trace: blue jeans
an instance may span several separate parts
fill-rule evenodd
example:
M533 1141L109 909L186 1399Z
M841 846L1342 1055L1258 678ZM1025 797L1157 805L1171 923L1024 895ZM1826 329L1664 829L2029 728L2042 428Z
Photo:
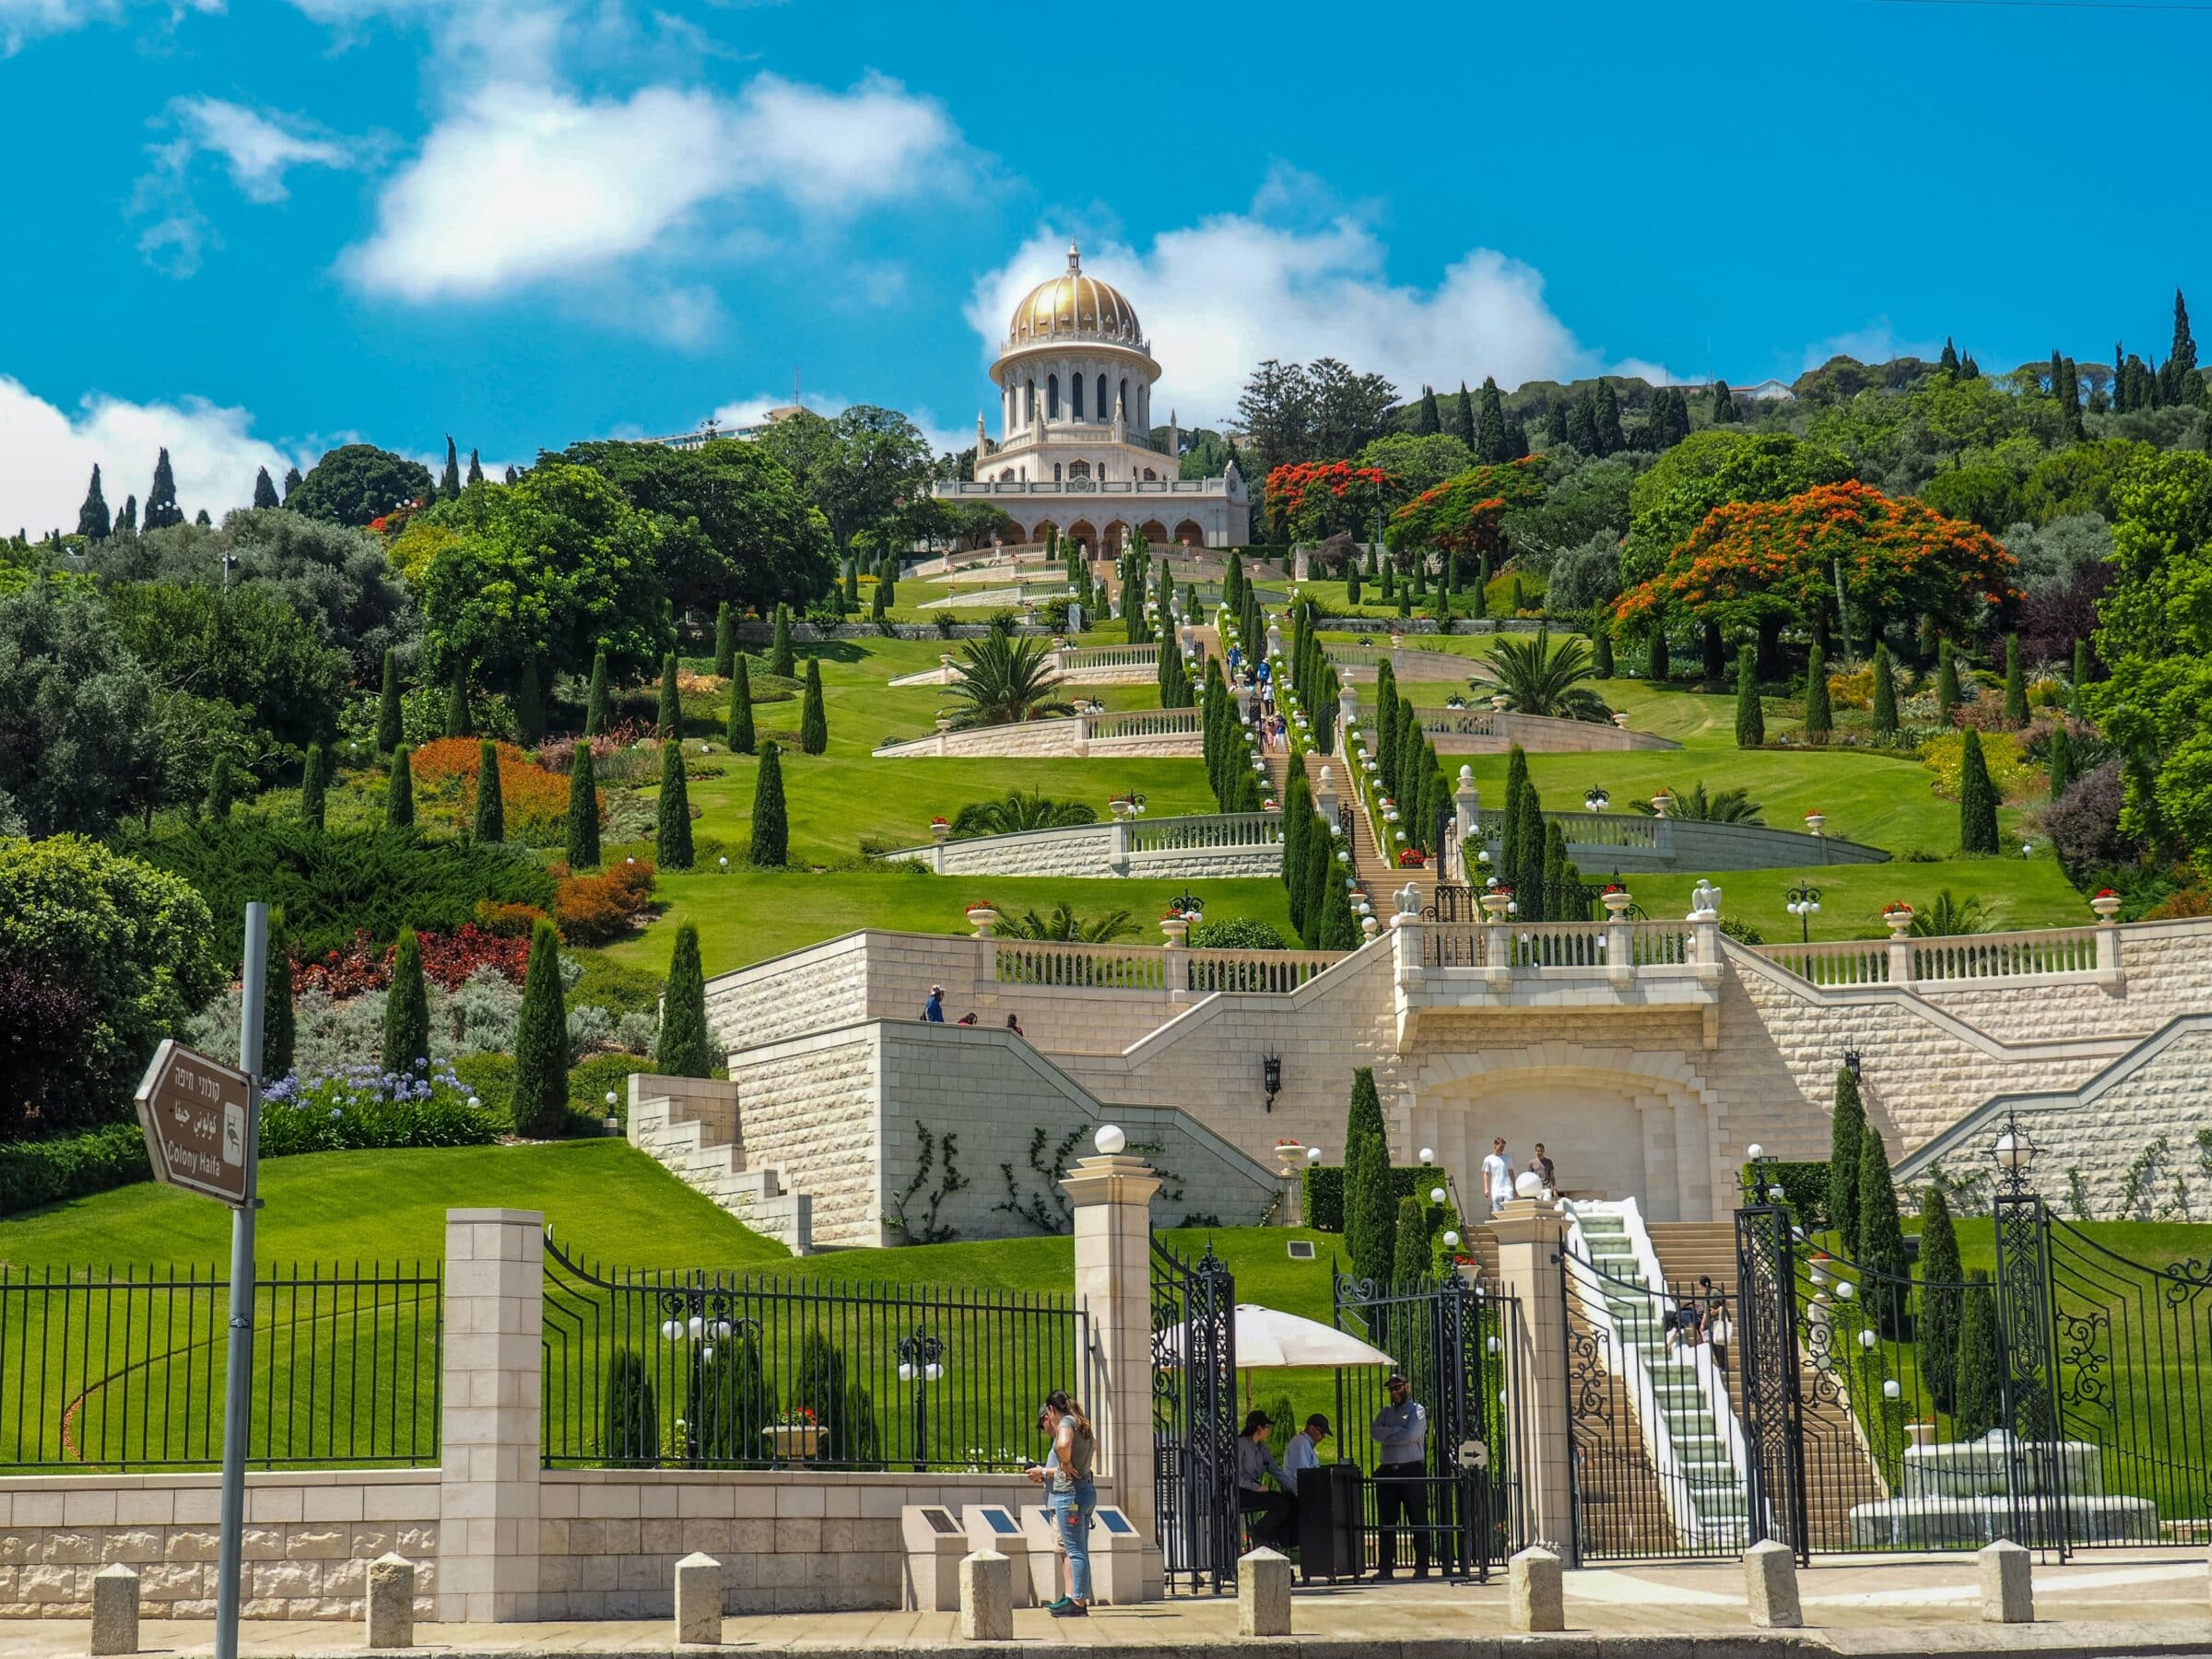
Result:
M1051 1508L1067 1561L1067 1593L1071 1598L1087 1604L1091 1598L1091 1576L1088 1534L1096 1505L1095 1482L1088 1479L1077 1482L1072 1490L1054 1490L1051 1496Z

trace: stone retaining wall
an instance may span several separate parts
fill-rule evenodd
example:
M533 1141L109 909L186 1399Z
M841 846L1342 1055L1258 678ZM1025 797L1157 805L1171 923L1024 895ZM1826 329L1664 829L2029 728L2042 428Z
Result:
M0 1477L0 1618L88 1618L93 1574L112 1562L129 1565L139 1573L142 1613L154 1619L213 1618L221 1480L215 1473ZM249 1473L242 1545L244 1614L255 1618L348 1618L360 1617L367 1561L394 1550L418 1563L418 1617L432 1618L440 1507L439 1469Z

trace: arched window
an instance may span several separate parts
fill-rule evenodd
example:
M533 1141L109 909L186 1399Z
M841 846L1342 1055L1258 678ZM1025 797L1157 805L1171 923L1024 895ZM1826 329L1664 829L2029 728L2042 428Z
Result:
M1108 401L1108 382L1106 374L1100 373L1097 378L1097 394L1096 409L1097 418L1101 422L1110 421L1112 415Z
M1136 412L1130 405L1128 380L1124 376L1120 382L1119 406L1123 418L1133 423Z
M1085 378L1078 374L1071 378L1072 417L1079 420L1085 418Z
M1003 469L999 476L1001 481L1014 481L1017 476L1014 468L1009 467Z
M1061 463L1054 463L1053 467L1053 478L1056 482L1063 481L1063 470Z
M1036 411L1036 385L1033 378L1026 382L1022 418L1025 424L1034 421Z
M1087 461L1077 460L1068 465L1068 475L1071 479L1088 479L1091 475L1090 465Z
M1143 474L1144 481L1156 481L1156 473L1152 467L1145 467Z
M1058 419L1060 412L1059 382L1055 372L1048 375L1046 396L1046 415L1048 419Z

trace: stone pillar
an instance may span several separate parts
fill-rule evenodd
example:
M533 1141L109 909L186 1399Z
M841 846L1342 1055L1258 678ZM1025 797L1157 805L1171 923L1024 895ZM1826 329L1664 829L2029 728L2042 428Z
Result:
M392 1551L371 1560L366 1570L365 1631L367 1646L382 1649L412 1647L418 1571L414 1563Z
M1516 1553L1509 1560L1509 1627L1517 1632L1559 1632L1565 1630L1562 1559L1555 1550L1537 1544Z
M1339 711L1338 728L1338 753L1347 758L1347 765L1357 764L1352 747L1352 735L1358 725L1358 694L1347 671L1340 684L1338 695Z
M1425 984L1424 936L1423 919L1418 912L1418 893L1414 893L1410 911L1407 907L1406 893L1414 891L1410 887L1393 895L1395 912L1390 920L1398 1000L1401 1008L1409 998L1418 999Z
M2120 982L2121 977L2120 931L2115 919L2121 901L2117 897L2100 894L2091 900L2091 907L2098 918L2096 925L2096 967L2101 980L2108 984Z
M1292 1570L1289 1559L1274 1550L1261 1547L1246 1554L1238 1561L1237 1590L1240 1638L1288 1637L1291 1633L1292 1598Z
M437 1583L439 1616L442 1622L518 1621L535 1618L537 1610L544 1218L539 1212L500 1209L452 1209L447 1212L442 1372L441 1518Z
M1110 865L1112 875L1124 877L1129 872L1130 849L1128 843L1128 818L1117 816L1112 821L1111 833Z
M1479 796L1470 764L1463 764L1459 771L1453 796L1455 810L1453 857L1459 860L1460 880L1470 883L1474 873L1466 867L1462 850L1466 841L1477 833L1479 823Z
M1981 1594L1981 1616L1985 1622L2034 1623L2030 1552L2016 1542L2001 1539L1981 1549L1976 1557Z
M1279 655L1281 649L1281 637L1279 626L1270 621L1265 628L1265 647L1267 657L1271 660Z
M677 1560L674 1570L673 1599L676 1642L683 1645L720 1645L724 1624L724 1575L721 1562L702 1552L695 1551Z
M1800 1628L1803 1623L1800 1596L1795 1573L1795 1556L1789 1546L1769 1538L1752 1546L1744 1556L1748 1615L1751 1625L1761 1628Z
M1011 1559L994 1550L970 1554L960 1559L959 1631L961 1639L972 1641L1010 1641L1014 1635L1014 1592Z
M1336 823L1337 797L1331 766L1324 763L1319 770L1318 778L1312 797L1315 809L1326 818L1332 827Z
M1089 1409L1100 1438L1098 1466L1143 1544L1147 1599L1161 1594L1165 1570L1157 1544L1152 1417L1151 1235L1148 1204L1161 1184L1151 1167L1141 1158L1114 1154L1080 1159L1061 1182L1073 1207L1076 1297L1088 1311L1098 1365L1096 1380L1086 1383Z
M1490 1220L1498 1246L1500 1281L1514 1299L1514 1326L1508 1347L1514 1435L1513 1465L1521 1472L1524 1537L1563 1552L1574 1539L1571 1464L1572 1439L1566 1366L1567 1331L1558 1258L1565 1247L1566 1223L1554 1207L1538 1200L1516 1198L1506 1203Z
M119 1561L103 1569L92 1578L89 1653L97 1659L111 1655L136 1654L139 1651L140 1576L134 1569Z
M1909 932L1914 915L1909 907L1883 912L1883 920L1890 930L1888 943L1887 982L1905 988L1912 982L1912 946Z

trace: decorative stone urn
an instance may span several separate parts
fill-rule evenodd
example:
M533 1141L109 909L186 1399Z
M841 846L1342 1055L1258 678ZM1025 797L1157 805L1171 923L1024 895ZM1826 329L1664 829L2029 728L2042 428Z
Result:
M991 937L1000 913L990 905L976 905L966 910L966 918L973 928L977 937Z
M1619 920L1632 904L1632 896L1628 890L1607 890L1600 895L1610 920Z
M1189 930L1189 921L1187 916L1179 912L1162 918L1159 924L1167 948L1179 948L1184 947Z
M1900 904L1885 910L1882 913L1882 920L1888 927L1891 941L1902 941L1908 936L1914 916L1914 911L1908 905Z
M1805 822L1808 832L1817 837L1821 836L1826 820L1825 815L1818 810L1805 814Z
M1627 730L1630 724L1630 716L1628 711L1616 711L1611 715L1612 721L1619 729Z
M1512 900L1510 891L1503 888L1487 890L1481 897L1481 904L1487 917L1495 924L1505 921Z
M1652 797L1651 804L1655 818L1665 819L1672 806L1672 795L1663 793Z
M2090 900L2090 906L2101 923L2111 923L2121 906L2123 900L2116 893L2100 893Z
M942 845L948 840L950 825L947 820L940 817L932 818L931 831L935 843Z
M1490 697L1490 706L1494 712L1501 713L1508 711L1511 701L1510 696L1500 694Z

